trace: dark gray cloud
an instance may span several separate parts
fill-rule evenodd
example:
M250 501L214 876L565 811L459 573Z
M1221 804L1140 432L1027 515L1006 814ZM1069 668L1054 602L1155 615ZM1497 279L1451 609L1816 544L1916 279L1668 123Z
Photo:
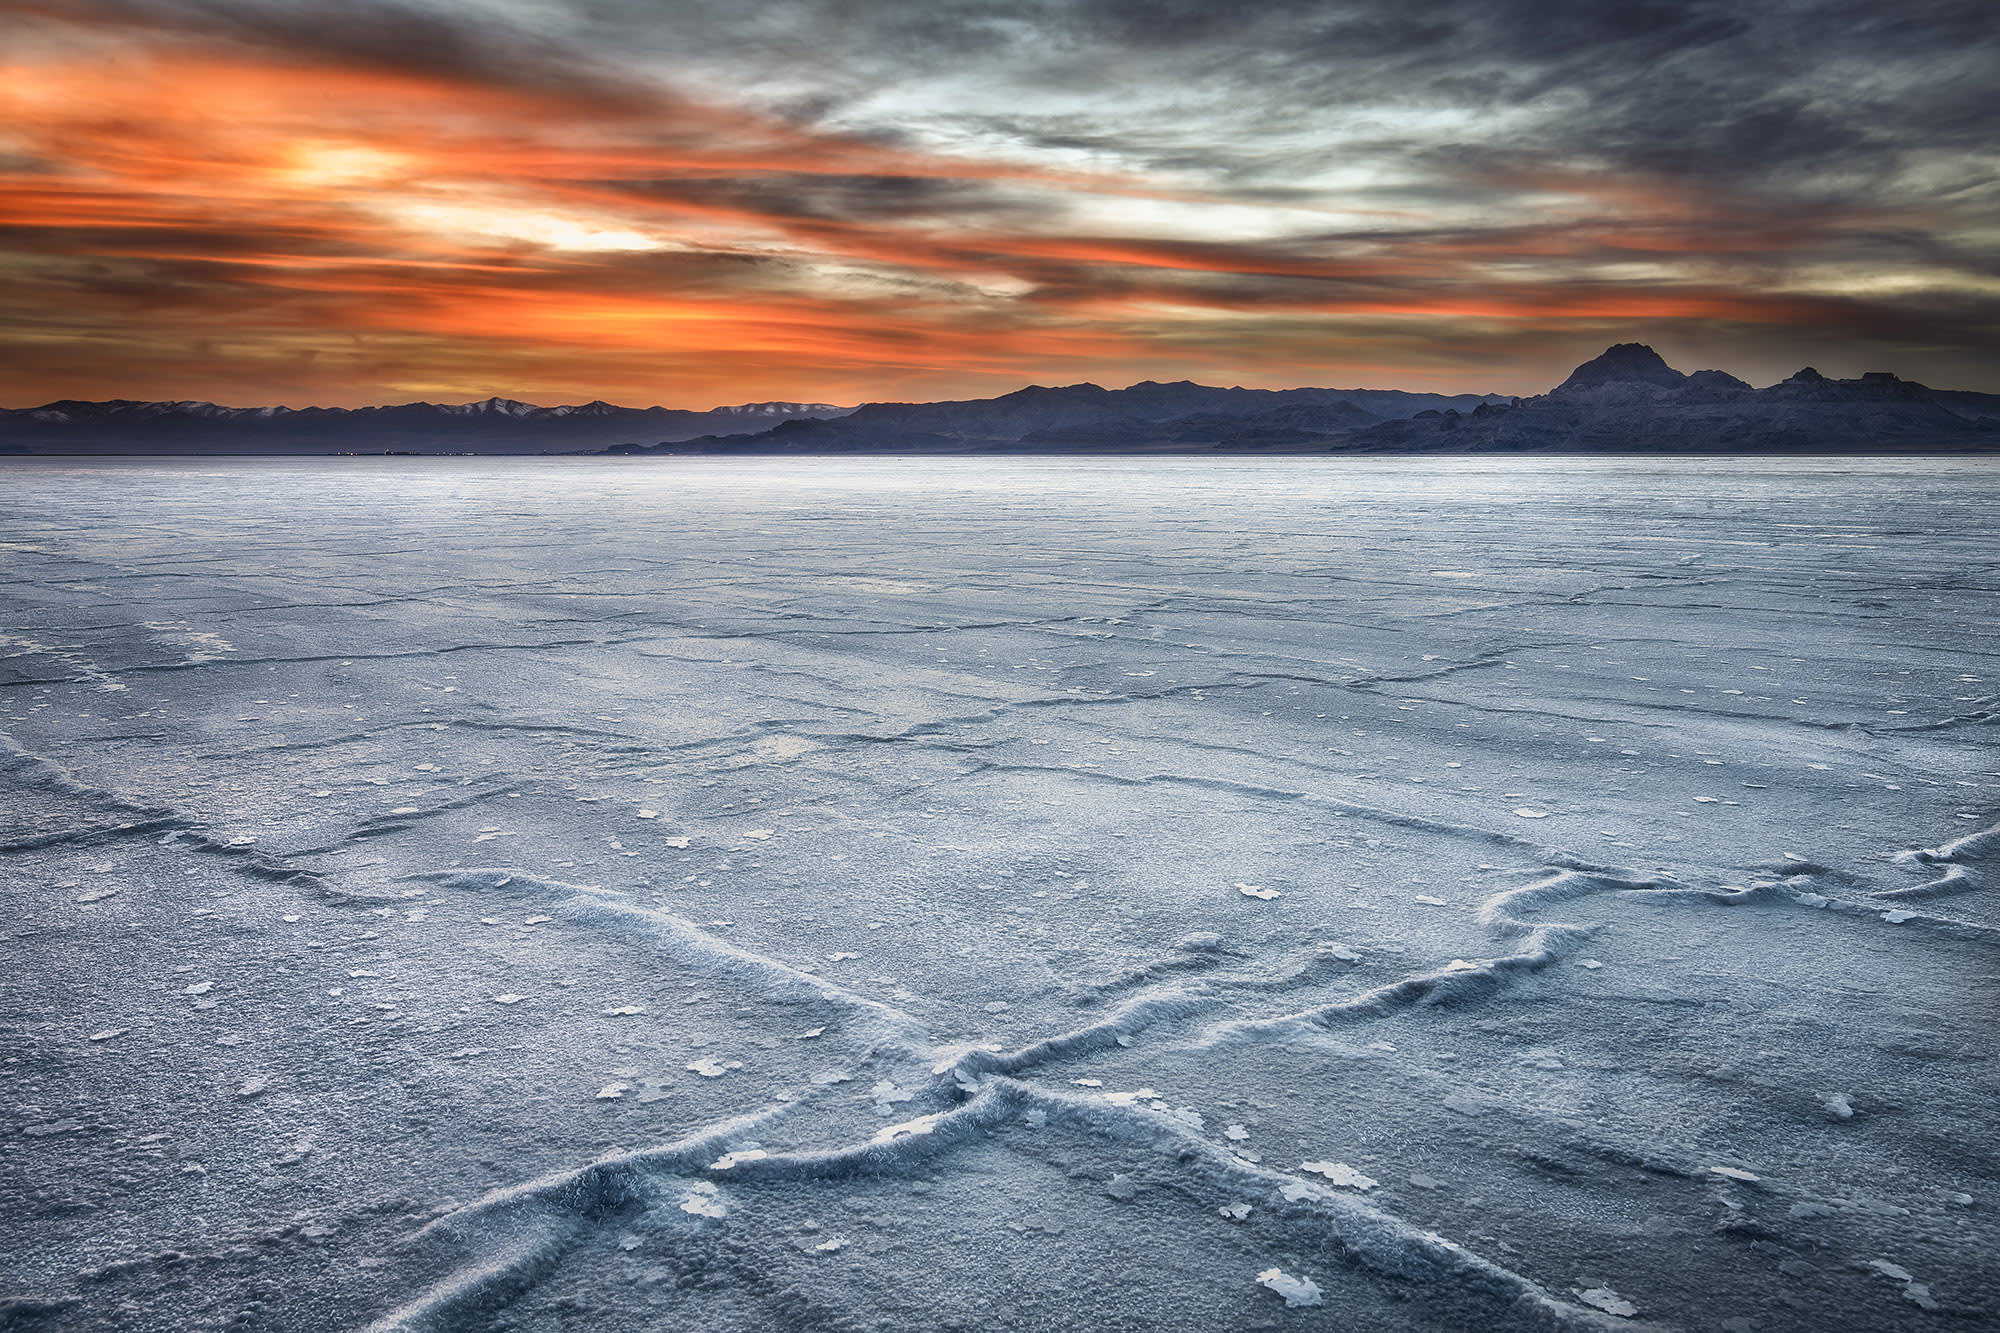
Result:
M664 86L626 70L613 54L595 53L552 28L531 21L536 15L476 4L426 3L418 0L83 0L0 0L0 12L40 14L74 23L152 30L163 37L239 45L314 64L408 74L478 86L519 89L606 105L643 105L663 96Z
M1893 7L1829 0L1774 4L1492 0L1411 6L1386 0L1272 3L1248 9L1182 0L1079 0L1079 4L762 5L751 22L720 6L677 6L677 22L659 26L651 9L599 0L576 11L599 36L618 31L633 52L670 30L681 47L766 78L824 85L822 109L892 86L919 104L925 84L939 86L937 115L948 116L967 88L1102 95L1097 136L1059 129L1051 139L1123 135L1138 148L1184 137L1202 143L1218 168L1255 143L1254 133L1324 126L1333 131L1357 111L1459 109L1496 118L1456 146L1727 179L1853 166L1857 152L1892 158L1990 141L2000 109L2000 31L1990 4L1953 0ZM1437 147L1428 130L1410 135L1411 147ZM1123 91L1129 118L1121 124L1115 96Z
M1524 162L1570 163L1815 197L1885 188L1913 157L1983 149L2000 126L2000 31L1990 0L1925 0L1889 7L1857 0L1797 0L1753 6L1709 0L1447 0L1414 8L1402 0L1277 0L1247 8L1197 0L880 0L876 2L561 0L40 0L45 11L283 50L299 57L609 100L662 96L677 83L730 92L783 118L896 140L949 129L1018 136L1024 147L1106 153L1168 171L1201 171L1250 187L1343 152L1422 153L1442 166L1513 168ZM1357 143L1357 119L1393 120L1408 117L1408 129Z

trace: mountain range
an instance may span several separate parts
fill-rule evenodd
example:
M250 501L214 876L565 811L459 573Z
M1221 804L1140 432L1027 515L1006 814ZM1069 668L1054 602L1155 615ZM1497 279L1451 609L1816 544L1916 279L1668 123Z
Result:
M678 441L700 436L752 434L777 422L840 415L851 408L819 403L763 402L696 411L660 407L632 408L601 402L549 407L496 397L464 404L413 403L363 408L226 407L202 401L62 400L27 409L0 410L0 454L105 454L161 456L183 454L289 455L399 452L509 454L594 451L626 440Z
M196 402L61 402L0 412L0 454L562 453L656 454L1318 452L1831 454L2000 451L2000 395L1935 389L1883 372L1832 380L1809 368L1762 390L1720 370L1677 371L1643 343L1615 344L1541 396L1444 395L1373 389L1258 390L1148 381L1112 391L1093 384L1027 388L989 399L920 403L873 402L854 408L808 403L756 403L701 412L607 405L541 407L498 397L463 405L412 404L354 409L231 408Z

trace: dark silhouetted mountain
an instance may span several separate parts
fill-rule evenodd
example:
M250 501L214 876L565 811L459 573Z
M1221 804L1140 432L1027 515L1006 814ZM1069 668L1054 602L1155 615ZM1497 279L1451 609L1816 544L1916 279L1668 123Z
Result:
M1639 386L1650 386L1667 390L1679 389L1686 384L1688 377L1673 369L1649 346L1637 343L1615 344L1597 357L1578 366L1563 383L1550 392L1550 397L1576 398L1608 386L1617 386L1622 389Z
M1446 406L1469 410L1483 403L1507 400L1493 395L1437 395L1388 390L1289 389L1257 390L1147 381L1116 391L1089 383L1054 388L1035 386L990 399L924 403L870 403L839 419L788 423L759 435L661 444L654 452L1034 452L1181 451L1221 447L1236 437L1240 448L1291 447L1334 440L1342 434L1383 419ZM649 452L621 447L614 452Z
M465 404L416 403L355 409L266 407L232 408L205 402L55 401L36 408L0 411L0 454L306 454L393 451L496 454L594 451L616 443L762 432L778 421L837 416L851 409L826 404L769 402L691 411L658 407L626 408L599 401L570 406L543 407L506 398L496 397Z
M1718 370L1682 375L1642 344L1621 344L1582 366L1552 392L1501 407L1480 407L1469 416L1428 413L1354 432L1341 448L1379 452L1754 453L1980 452L2000 449L2000 396L1936 390L1882 371L1847 380L1828 379L1809 367L1762 391Z

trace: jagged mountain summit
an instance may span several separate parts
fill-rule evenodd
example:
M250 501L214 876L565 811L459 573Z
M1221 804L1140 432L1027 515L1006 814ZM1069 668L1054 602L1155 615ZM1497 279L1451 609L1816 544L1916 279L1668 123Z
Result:
M1639 343L1615 344L1598 356L1578 366L1563 383L1550 392L1556 395L1574 396L1607 386L1649 386L1670 390L1685 386L1690 377L1672 368L1651 346Z
M1644 343L1622 343L1583 363L1547 393L1526 398L1321 388L1266 390L1146 381L1118 390L1091 384L1032 386L993 398L942 402L873 402L851 409L827 404L766 402L696 412L592 403L547 408L499 396L457 406L422 403L354 409L231 408L203 402L67 401L0 413L0 454L624 453L939 453L1434 452L1847 454L2000 451L2000 395L1939 390L1880 371L1838 381L1809 368L1763 390L1718 369L1682 373Z

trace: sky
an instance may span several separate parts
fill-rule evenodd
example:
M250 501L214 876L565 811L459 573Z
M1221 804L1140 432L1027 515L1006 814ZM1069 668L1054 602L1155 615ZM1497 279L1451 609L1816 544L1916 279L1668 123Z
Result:
M509 397L694 407L773 399L836 402L986 396L1027 385L1158 380L1538 393L1611 342L1647 341L1683 370L1716 366L1763 385L1810 363L1831 376L1887 369L1937 386L2000 391L2000 26L1991 1L1368 0L1239 4L1138 0L0 0L0 406L117 397L304 406Z

